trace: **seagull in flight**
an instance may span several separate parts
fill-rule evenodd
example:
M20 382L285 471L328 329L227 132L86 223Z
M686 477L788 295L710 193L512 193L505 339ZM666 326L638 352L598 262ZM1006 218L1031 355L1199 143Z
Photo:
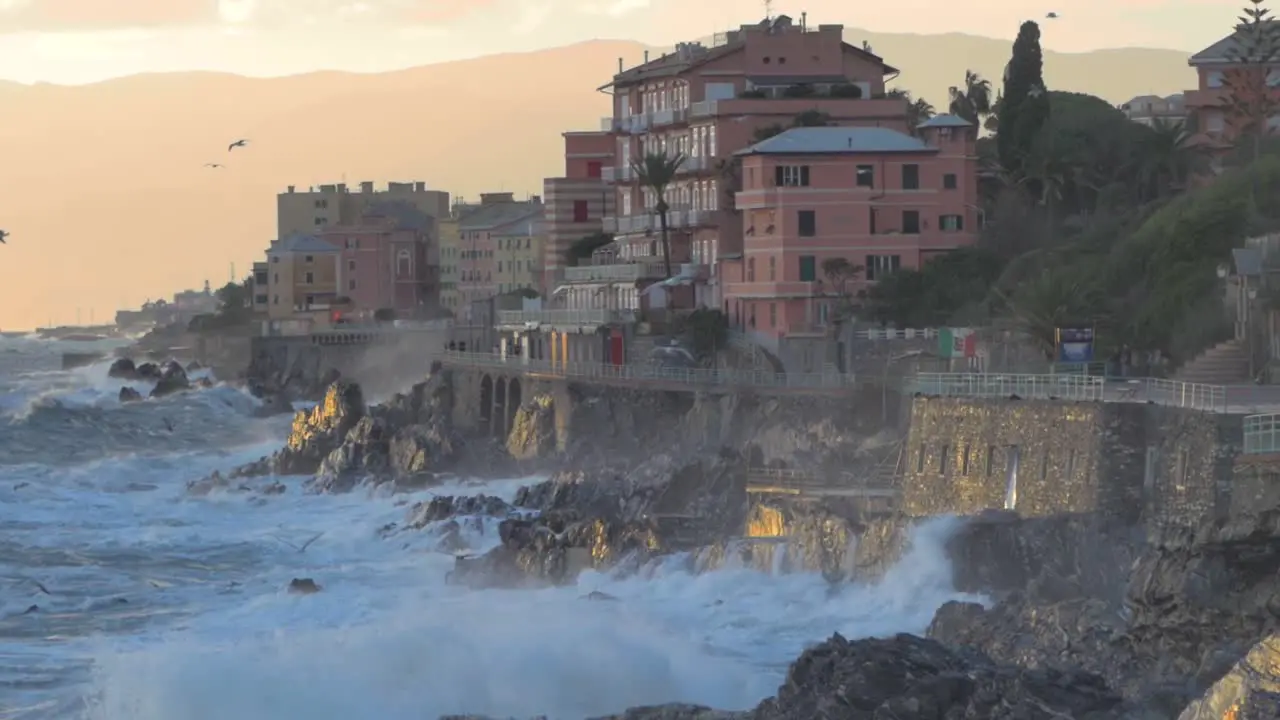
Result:
M10 235L9 231L4 230L0 230L0 244L6 244L7 239Z
M217 163L207 163L206 162L205 167L212 168L222 168L225 166L224 165Z
M240 139L228 145L228 153L238 147L246 147L249 141L248 139Z
M1049 12L1046 16L1047 19L1056 19L1060 16L1055 12Z

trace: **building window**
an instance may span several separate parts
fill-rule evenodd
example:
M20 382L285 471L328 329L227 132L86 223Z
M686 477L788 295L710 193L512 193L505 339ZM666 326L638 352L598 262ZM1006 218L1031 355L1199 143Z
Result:
M816 236L816 213L812 210L800 210L798 213L798 225L799 227L798 234L803 237L812 237Z
M886 275L900 269L901 255L866 255L865 272L866 279L870 281L881 279Z
M945 444L941 447L939 459L939 473L945 476L948 472L950 452L950 445Z
M573 204L573 221L576 223L583 223L589 221L589 210L588 201L584 200L575 200Z
M904 234L920 234L920 218L919 211L913 210L904 210L902 214L902 225L901 232Z
M919 189L919 165L915 164L904 164L902 167L902 189L907 190L915 190Z
M273 304L278 305L279 305L279 295L274 295L272 300Z
M1207 72L1205 79L1207 88L1221 88L1224 84L1224 75L1222 71L1215 71Z
M776 257L770 255L769 260L769 281L776 281Z
M963 216L956 214L951 214L947 215L941 215L939 219L939 226L941 230L948 232L956 232L963 231Z
M602 177L602 161L589 161L587 164L587 176L590 178L598 178Z
M772 302L769 305L769 315L770 327L777 327L777 304Z
M350 279L348 283L348 289L351 291L355 291L357 286L356 279Z
M958 188L958 182L957 175L953 173L948 173L943 175L943 189L952 190Z
M755 258L749 258L747 264L746 282L755 282Z
M775 182L778 187L807 187L810 183L810 170L809 166L777 166L775 169Z
M305 278L304 283L309 285L314 283L314 274L311 272L305 272Z
M278 263L280 259L279 256L272 256L271 258L271 262L274 263Z
M1225 121L1224 114L1220 111L1211 111L1207 113L1206 131L1210 133L1222 133L1225 129Z
M306 263L311 263L314 261L314 257L310 255L306 255L304 259Z
M277 272L273 274L273 283L279 284L278 283L280 282L279 277L279 273Z
M347 267L349 271L355 271L356 267L356 264L354 260L348 260Z
M816 260L815 256L809 255L799 256L799 280L803 282L811 282L816 281Z
M314 220L314 225L318 226L326 224L327 219L323 217L315 217Z
M856 169L856 184L858 187L873 188L875 174L873 165L858 165Z

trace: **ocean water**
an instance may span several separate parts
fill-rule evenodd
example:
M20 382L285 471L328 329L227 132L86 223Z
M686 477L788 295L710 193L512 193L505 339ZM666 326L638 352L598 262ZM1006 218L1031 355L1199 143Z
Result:
M819 575L770 575L738 568L692 576L678 557L629 578L589 572L571 589L469 591L443 583L454 556L438 550L432 531L381 533L386 524L403 521L408 505L431 494L380 496L361 491L341 496L305 495L299 478L286 478L284 495L186 495L185 482L273 451L285 435L288 418L252 419L255 400L227 385L124 407L115 400L122 383L106 378L106 365L58 372L59 343L0 339L0 720L351 720L422 720L460 712L575 719L643 704L683 701L741 710L774 693L789 663L805 646L838 631L850 637L923 631L939 604L963 596L953 591L941 546L952 525L943 519L919 530L909 556L877 586L850 585L834 595ZM512 496L528 478L484 484L461 482L431 492ZM496 544L496 520L472 527L467 541L478 551ZM289 595L284 589L293 577L311 577L324 589L315 595ZM594 589L612 594L618 602L590 602L581 597Z

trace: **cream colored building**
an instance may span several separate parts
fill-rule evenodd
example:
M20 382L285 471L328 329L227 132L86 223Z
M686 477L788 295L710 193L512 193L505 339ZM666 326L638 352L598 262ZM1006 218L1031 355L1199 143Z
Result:
M437 221L450 216L450 196L448 192L426 189L426 182L391 182L383 189L376 188L374 182L365 181L354 191L343 183L314 186L302 191L295 186L290 186L277 196L277 238L283 238L293 234L309 234L340 224L356 224L373 205L396 201L406 202Z
M494 283L497 294L505 294L522 289L540 290L542 267L546 241L545 222L540 214L502 229L493 235L494 247Z
M456 314L459 306L459 295L458 291L460 250L461 244L458 219L454 216L439 222L440 245L439 256L441 278L440 291L440 299L442 307Z
M295 233L275 242L267 251L267 314L271 320L283 320L327 310L337 293L337 264L340 252L338 248L314 236Z

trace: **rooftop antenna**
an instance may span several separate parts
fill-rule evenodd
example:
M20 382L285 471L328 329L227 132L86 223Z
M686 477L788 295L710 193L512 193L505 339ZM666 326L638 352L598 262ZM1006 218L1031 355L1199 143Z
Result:
M766 14L765 16L767 20L774 20L773 11L773 0L764 0L764 5Z

